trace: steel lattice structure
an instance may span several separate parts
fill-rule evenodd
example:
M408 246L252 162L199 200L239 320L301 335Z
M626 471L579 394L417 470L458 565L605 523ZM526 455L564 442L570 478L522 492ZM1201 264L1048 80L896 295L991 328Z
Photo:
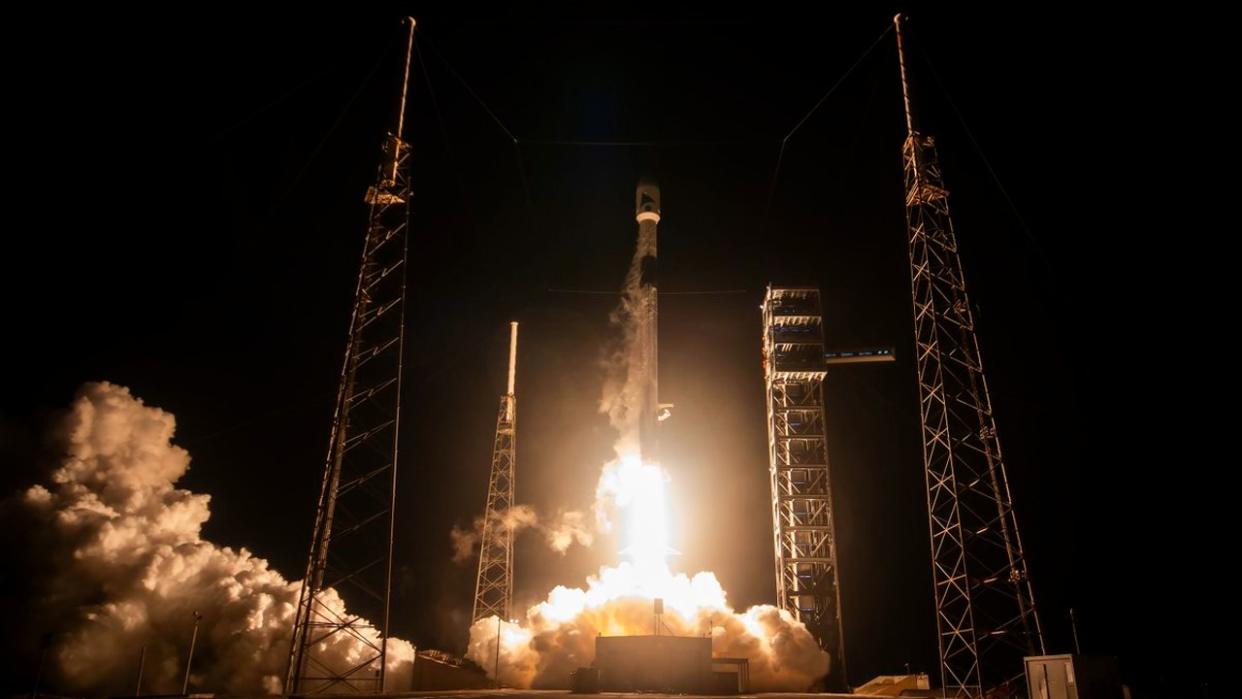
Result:
M514 531L506 516L515 503L516 459L516 407L515 384L516 354L518 323L512 321L511 326L508 384L508 392L500 397L486 505L480 542L480 554L472 616L472 622L495 616L502 620L510 620L512 610L513 548Z
M803 622L831 657L832 666L826 681L829 690L847 690L835 531L827 447L823 383L826 373L825 350L819 289L811 287L768 287L762 308L764 361L768 412L770 475L778 605Z
M903 151L916 354L933 573L943 688L959 696L1015 696L1025 694L1023 655L1044 654L1044 645L1002 455L949 207L933 138L916 130L910 105L899 15L895 18L907 128Z
M376 184L368 189L369 218L355 290L346 351L340 378L307 566L293 628L285 690L289 694L361 692L381 693L384 689L391 581L393 532L400 417L407 256L411 193L409 167L411 148L401 137L414 24L410 19L406 66L397 128L385 142ZM331 651L336 643L356 644L364 650L353 658ZM340 599L349 602L350 612L345 615Z

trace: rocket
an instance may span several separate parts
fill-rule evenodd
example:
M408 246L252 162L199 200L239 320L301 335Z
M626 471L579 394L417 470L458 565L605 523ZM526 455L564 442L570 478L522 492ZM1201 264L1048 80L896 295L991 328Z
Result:
M657 232L660 219L660 190L653 181L642 179L636 189L636 220L638 224L638 287L636 295L636 355L634 359L641 373L639 433L640 456L643 463L659 464L657 424L667 416L667 407L660 404L658 394L658 297L657 272Z
M639 569L651 572L666 570L666 556L678 554L668 544L664 482L665 478L659 455L659 423L668 416L671 405L659 403L658 384L658 317L657 232L660 219L660 191L653 181L642 179L637 186L635 215L638 226L638 241L626 283L626 305L634 325L626 389L634 391L636 403L629 404L638 411L637 420L639 457L642 468L637 476L643 482L637 487L638 495L629 506L629 545L621 552L632 560Z

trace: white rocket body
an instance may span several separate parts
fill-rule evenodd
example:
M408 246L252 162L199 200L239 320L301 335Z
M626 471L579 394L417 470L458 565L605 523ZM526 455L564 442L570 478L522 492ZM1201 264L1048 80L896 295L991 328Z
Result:
M644 378L641 390L641 413L639 425L639 437L640 455L643 463L659 464L657 433L660 409L658 393L658 300L657 277L657 229L660 218L660 191L653 182L641 180L636 191L636 218L638 225L638 249L641 254L641 274L638 294L637 327L638 362Z

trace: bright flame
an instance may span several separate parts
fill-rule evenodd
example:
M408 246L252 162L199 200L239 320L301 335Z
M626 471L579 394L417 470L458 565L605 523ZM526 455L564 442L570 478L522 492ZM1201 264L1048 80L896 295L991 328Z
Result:
M605 466L597 486L597 514L601 528L611 528L614 520L620 524L623 560L616 567L603 566L597 575L588 577L585 589L556 586L543 602L528 609L524 621L502 624L494 617L477 621L471 628L468 655L491 674L498 666L502 683L521 687L564 688L573 669L592 664L595 637L660 633L682 636L711 636L714 655L749 658L753 691L804 690L828 670L829 659L805 627L786 611L762 604L738 614L729 606L724 589L710 571L689 576L671 571L667 556L677 553L669 545L667 487L669 476L659 465L642 463L637 455L627 454ZM657 629L653 606L654 598L664 599L664 611Z
M638 572L653 584L669 574L666 557L676 552L669 546L666 488L668 474L658 465L642 463L637 454L627 454L602 474L598 492L612 499L617 509L621 511L625 524L621 555L631 561Z

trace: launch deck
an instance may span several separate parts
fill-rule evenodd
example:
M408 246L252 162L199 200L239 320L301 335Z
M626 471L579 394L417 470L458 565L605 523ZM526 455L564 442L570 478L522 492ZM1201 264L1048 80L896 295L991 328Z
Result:
M489 699L497 698L510 699L547 699L551 697L598 697L604 699L611 697L641 697L645 699L685 699L686 695L682 694L641 692L601 692L597 694L573 694L565 690L495 689L489 690L467 690L408 692L373 695L378 699ZM763 697L767 699L811 699L858 698L857 694L799 693L754 693L723 695L718 696L734 699L750 697ZM718 695L697 695L696 696L710 697ZM285 695L290 698L302 695Z

